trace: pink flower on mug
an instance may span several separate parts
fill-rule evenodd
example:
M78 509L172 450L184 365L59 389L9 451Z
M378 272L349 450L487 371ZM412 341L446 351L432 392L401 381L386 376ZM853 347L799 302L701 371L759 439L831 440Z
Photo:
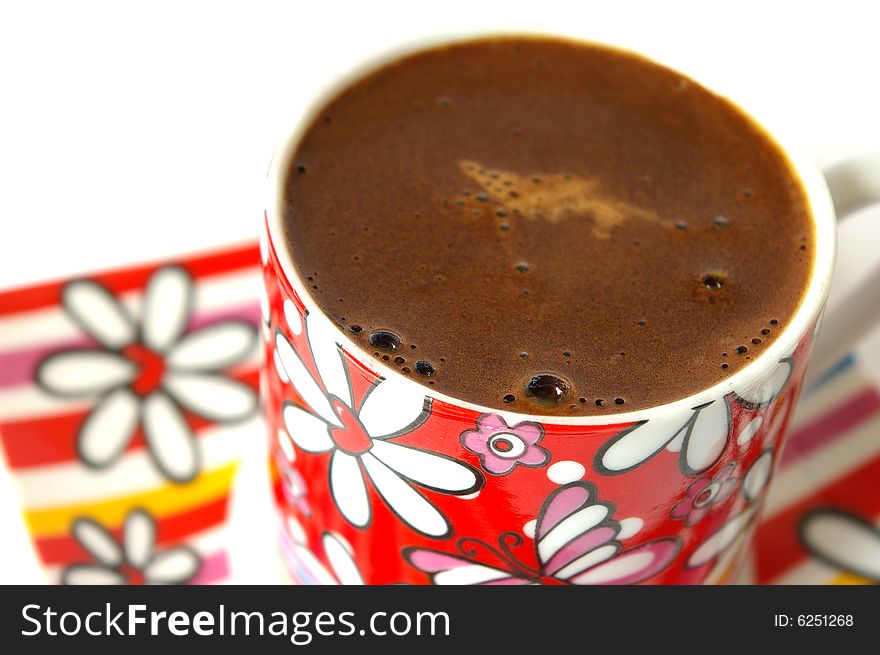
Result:
M504 475L512 471L515 466L536 467L544 466L550 460L550 453L537 444L543 438L543 428L536 422L522 422L510 427L501 416L495 414L482 414L476 420L476 430L462 432L460 438L461 444L469 451L479 456L481 465L491 475Z
M48 356L40 364L35 375L40 386L52 395L75 398L96 396L100 398L80 428L77 440L79 459L90 468L107 468L119 459L140 425L143 430L149 454L160 474L176 483L192 480L198 473L200 456L196 441L184 416L184 409L215 422L236 422L253 416L257 405L256 393L247 385L224 376L222 371L249 358L256 344L256 329L244 321L221 321L185 334L194 292L189 275L177 266L159 269L149 280L141 306L139 325L132 317L128 308L105 287L93 281L75 281L63 289L63 304L69 318L98 342L98 347L69 349Z
M198 555L189 546L177 546L157 552L155 546L157 532L155 520L144 510L137 509L128 513L124 522L121 546L105 528L90 518L82 518L75 521L73 527L74 538L96 561L89 564L75 564L67 567L62 574L62 583L67 585L176 584L185 583L195 576L201 565Z
M695 525L716 506L728 498L735 489L738 482L737 478L733 477L733 473L736 467L736 463L729 463L718 471L712 478L707 476L696 480L690 484L683 499L672 508L671 518L683 520L688 527Z
M615 508L611 503L597 501L595 487L588 482L578 481L559 487L546 499L537 519L534 536L534 553L538 566L530 566L512 551L523 543L522 536L511 532L501 534L498 547L475 539L463 538L458 540L458 553L449 553L427 548L404 548L403 555L412 566L430 575L432 583L438 585L559 585L634 584L655 576L673 561L681 547L680 540L672 537L656 539L631 548L624 548L621 542L625 537L621 523L612 518Z
M743 536L754 521L759 504L772 474L774 451L771 447L764 450L749 467L742 479L739 491L747 503L743 510L727 519L723 524L706 538L691 554L686 564L687 568L696 568L718 559L723 559L724 553L736 553L735 549L730 548Z
M444 538L453 533L450 521L416 487L457 496L468 495L482 487L483 477L471 466L447 456L400 443L397 439L414 431L426 421L430 413L430 402L417 384L401 379L378 379L357 399L350 384L350 371L330 325L310 313L305 324L309 354L319 375L314 375L283 334L276 332L275 348L283 375L303 400L307 408L286 402L283 411L283 420L294 444L302 451L314 454L329 454L329 487L334 502L343 517L353 526L363 529L371 524L373 513L368 488L368 482L397 517L410 528L429 537ZM298 317L291 314L287 322L295 324Z

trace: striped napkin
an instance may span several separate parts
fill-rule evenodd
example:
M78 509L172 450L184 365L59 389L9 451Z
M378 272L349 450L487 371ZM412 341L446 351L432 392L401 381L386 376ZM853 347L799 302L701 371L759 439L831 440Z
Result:
M71 583L218 583L229 578L227 501L242 447L252 438L264 438L258 420L258 251L256 243L212 253L0 293L0 443L20 496L25 522L49 581Z

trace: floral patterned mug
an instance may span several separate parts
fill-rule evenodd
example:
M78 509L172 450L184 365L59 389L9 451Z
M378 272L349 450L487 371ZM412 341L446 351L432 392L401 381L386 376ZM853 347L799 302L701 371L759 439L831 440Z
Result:
M377 361L332 324L311 297L285 246L282 209L284 177L302 131L322 103L317 102L279 149L269 175L270 190L261 237L263 342L262 400L271 442L271 464L283 555L293 582L332 584L495 584L720 583L735 576L800 392L831 279L836 247L835 211L824 177L795 150L785 149L810 199L817 237L814 269L801 306L784 332L755 361L717 385L661 406L609 416L568 417L523 415L477 405L435 392ZM880 199L880 158L870 158L830 172L829 178L840 215ZM878 315L877 303L851 303L828 325L835 343L820 348L824 365ZM875 274L861 290L879 296L880 276ZM397 51L373 63L377 66L403 54Z

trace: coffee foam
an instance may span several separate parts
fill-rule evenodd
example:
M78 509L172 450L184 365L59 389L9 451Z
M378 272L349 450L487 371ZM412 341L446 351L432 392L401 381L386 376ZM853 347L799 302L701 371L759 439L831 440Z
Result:
M624 53L549 39L487 39L420 53L382 69L331 99L308 129L293 158L286 184L285 222L292 259L319 307L371 355L427 387L479 405L535 414L607 414L663 404L717 384L763 352L784 329L799 304L811 270L814 233L805 197L778 148L733 106L673 72Z
M593 236L607 240L613 228L629 220L642 221L662 224L673 228L676 223L662 220L655 211L620 200L603 190L600 181L595 178L584 178L573 174L547 173L537 173L522 175L512 171L494 169L472 160L458 161L458 169L479 185L490 198L501 208L503 217L513 212L528 220L540 220L555 223L570 217L590 220L593 224Z

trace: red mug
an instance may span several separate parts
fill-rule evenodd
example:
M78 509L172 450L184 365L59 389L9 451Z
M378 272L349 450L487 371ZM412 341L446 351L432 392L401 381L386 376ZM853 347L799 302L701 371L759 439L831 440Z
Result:
M285 246L283 182L302 132L323 104L318 101L278 150L269 174L270 196L265 208L261 245L264 286L262 399L270 439L274 494L281 523L281 550L293 582L333 584L510 584L717 583L731 580L737 572L799 394L831 280L837 242L832 196L820 172L794 149L784 148L807 194L815 222L815 264L802 304L778 338L747 366L715 386L661 406L613 415L577 417L525 415L470 403L434 391L370 356L317 307ZM880 183L864 184L866 174L880 181L878 161L871 158L829 177L844 214L880 198ZM830 321L836 344L821 349L824 366L842 343L860 335L840 325L869 325L877 319L876 303L860 303L843 312L846 322ZM346 80L363 75L404 53L398 50ZM866 283L876 289L880 276Z

